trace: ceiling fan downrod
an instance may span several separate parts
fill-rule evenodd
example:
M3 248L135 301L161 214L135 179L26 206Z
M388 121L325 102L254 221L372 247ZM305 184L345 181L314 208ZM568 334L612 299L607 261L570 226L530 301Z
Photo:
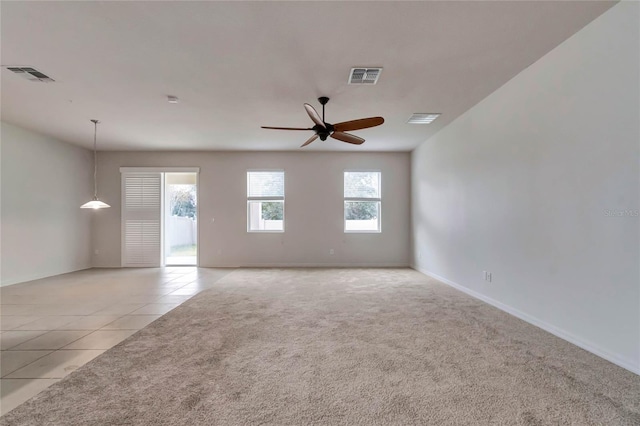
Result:
M322 105L323 114L322 118L326 125L325 114L325 106L328 102L331 99L323 96L318 98L319 103Z
M328 102L331 99L325 96L323 96L318 98L318 102L322 105L322 120L325 125L325 129L319 128L317 129L317 133L321 140L324 141L328 138L333 131L333 126L326 123L325 116L325 106Z

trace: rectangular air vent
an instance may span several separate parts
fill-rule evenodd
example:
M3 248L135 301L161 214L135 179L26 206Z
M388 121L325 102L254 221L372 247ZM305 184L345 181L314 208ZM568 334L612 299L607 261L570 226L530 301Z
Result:
M349 80L349 84L376 84L382 71L382 68L363 68L352 68L350 73Z
M31 81L38 82L54 82L54 80L48 76L41 72L31 67L12 66L5 67L14 73L19 75L24 78Z
M413 124L429 124L433 122L434 120L440 116L440 113L414 113L409 119L406 123Z

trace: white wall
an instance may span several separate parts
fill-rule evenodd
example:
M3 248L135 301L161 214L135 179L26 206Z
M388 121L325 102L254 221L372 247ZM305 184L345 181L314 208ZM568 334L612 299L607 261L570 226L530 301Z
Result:
M121 264L120 243L120 167L156 167L165 166L200 167L199 190L199 232L200 266L364 266L368 265L391 266L408 266L410 254L410 153L246 152L100 152L99 157L99 180L101 187L101 198L113 206L94 222L94 248L100 252L94 259L94 266L117 267ZM378 169L382 171L382 234L344 234L343 229L343 169ZM246 170L261 169L285 169L285 233L248 233L246 206ZM329 254L329 249L334 249L334 255Z
M81 210L80 205L91 199L93 192L92 175L93 169L92 152L9 124L1 123L1 284L6 285L74 271L91 267L91 211Z
M413 263L417 269L434 275L635 372L640 372L640 310L639 191L640 43L638 2L619 3L463 115L412 153L412 195ZM632 216L611 217L607 214L632 209ZM493 273L492 283L483 281L484 269Z

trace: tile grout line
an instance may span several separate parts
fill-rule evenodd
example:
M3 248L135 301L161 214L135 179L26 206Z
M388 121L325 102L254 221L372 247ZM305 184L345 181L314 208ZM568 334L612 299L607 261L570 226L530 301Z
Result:
M0 377L0 380L7 378L5 377L24 367L26 367L39 360L51 353L56 352L53 350L32 350L35 352L37 351L48 352L33 360L32 362L25 365L17 368L7 373L2 375L2 377ZM17 351L7 351L10 352L19 352Z

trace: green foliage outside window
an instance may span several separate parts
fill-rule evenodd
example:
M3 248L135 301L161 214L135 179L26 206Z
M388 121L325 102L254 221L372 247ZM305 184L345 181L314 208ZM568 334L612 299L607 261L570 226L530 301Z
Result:
M283 220L283 202L262 202L262 216L263 220Z
M175 185L171 192L170 201L170 207L171 215L175 216L188 217L194 219L196 216L196 196L194 187L191 185Z
M376 202L347 202L346 205L346 220L367 220L376 219L378 215L378 207Z

